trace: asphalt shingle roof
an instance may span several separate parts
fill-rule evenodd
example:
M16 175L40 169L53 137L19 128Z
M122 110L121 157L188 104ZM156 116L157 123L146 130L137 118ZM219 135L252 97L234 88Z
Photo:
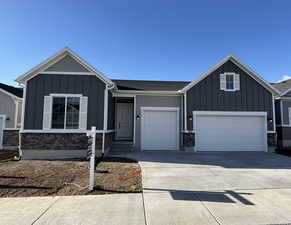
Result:
M177 91L183 88L188 84L191 82L187 81L159 81L139 80L111 80L118 86L116 87L120 90L127 90L146 91Z
M15 87L1 83L0 84L0 89L6 90L5 91L10 93L20 98L24 97L23 96L23 89L21 88Z
M277 83L270 83L270 84L281 92L281 93L286 91L291 88L291 79L287 79L289 80L285 80Z

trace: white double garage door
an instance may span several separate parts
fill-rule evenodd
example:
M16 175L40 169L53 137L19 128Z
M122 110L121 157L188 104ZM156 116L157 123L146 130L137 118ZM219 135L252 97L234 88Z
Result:
M265 112L204 112L198 111L193 113L193 126L195 133L195 151L267 151L267 116ZM179 126L179 108L152 108L146 107L142 110L141 133L141 150L179 150L180 129Z

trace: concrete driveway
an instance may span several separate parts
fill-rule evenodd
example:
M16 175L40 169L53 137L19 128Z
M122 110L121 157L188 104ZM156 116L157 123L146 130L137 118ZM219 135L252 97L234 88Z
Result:
M272 153L258 152L198 153L156 152L141 152L143 153L128 155L139 160L142 168L144 192L144 200L146 219L147 223L152 225L171 224L227 224L231 225L240 224L276 224L291 223L291 158Z
M123 225L171 225L186 224L209 225L213 224L230 225L253 225L286 224L291 223L291 158L270 153L205 153L161 152L143 152L124 155L139 160L142 168L144 194L121 194L94 196L49 197L35 198L18 198L0 199L0 224L10 225L27 224L56 224L69 225L74 224Z

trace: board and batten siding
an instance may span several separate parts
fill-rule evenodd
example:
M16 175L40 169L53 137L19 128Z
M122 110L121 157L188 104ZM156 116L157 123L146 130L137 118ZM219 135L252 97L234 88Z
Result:
M250 111L258 112L262 111L267 112L267 119L273 121L273 110L272 93L247 74L231 61L228 61L220 67L198 83L186 92L187 98L187 130L193 130L193 121L188 119L193 111L241 111L252 112ZM227 72L233 72L240 75L240 90L236 91L226 91L220 90L220 74L224 73ZM273 132L273 123L268 123L268 130Z
M41 130L43 127L43 115L44 97L54 93L65 94L81 94L88 97L87 125L87 129L91 129L91 126L96 126L96 130L103 130L104 106L104 95L105 83L93 75L70 75L48 74L40 74L30 79L27 83L26 92L24 130Z

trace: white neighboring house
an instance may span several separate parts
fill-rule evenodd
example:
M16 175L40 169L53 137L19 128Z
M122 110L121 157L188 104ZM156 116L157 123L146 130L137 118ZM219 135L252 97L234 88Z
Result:
M0 149L10 149L17 148L19 144L19 131L21 124L22 99L23 92L22 88L18 88L0 83Z

